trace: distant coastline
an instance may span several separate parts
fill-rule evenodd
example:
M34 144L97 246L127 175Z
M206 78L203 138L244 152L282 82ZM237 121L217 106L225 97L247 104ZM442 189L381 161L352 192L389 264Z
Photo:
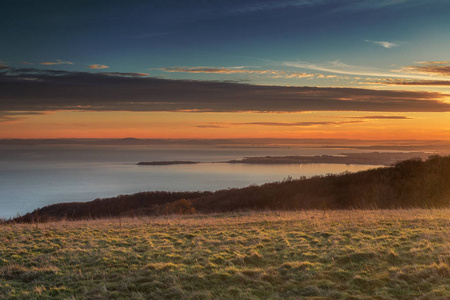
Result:
M136 164L139 165L150 165L154 166L165 165L172 165L189 164L197 164L200 162L190 161L153 161L149 162L140 162Z
M325 155L307 156L303 155L295 156L270 156L248 157L241 159L225 161L220 163L237 164L319 164L346 164L369 165L381 165L388 166L404 160L415 158L425 159L436 153L416 152L367 152L365 153L342 153L338 155ZM160 161L138 162L137 165L146 165L153 166L172 165L193 164L197 164L200 162L192 161L181 161L176 160L172 161Z
M429 150L450 152L450 140L369 140L347 139L311 139L277 138L217 139L152 139L130 138L73 138L51 139L20 139L4 138L0 140L0 146L37 145L73 145L100 146L145 146L149 145L166 146L214 146L220 148L310 148L359 149L363 150L365 149L373 151L380 150L405 151L429 151Z
M415 158L426 159L434 153L416 152L384 152L372 152L368 153L343 153L337 156L326 155L314 156L276 156L254 157L247 157L240 160L231 160L226 163L238 164L313 164L317 163L324 164L352 164L375 165L391 165L400 161Z

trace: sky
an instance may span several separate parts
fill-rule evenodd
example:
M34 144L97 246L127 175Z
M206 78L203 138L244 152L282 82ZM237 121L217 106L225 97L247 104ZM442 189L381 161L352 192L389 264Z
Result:
M133 0L61 1L1 0L0 8L0 138L197 138L322 138L386 140L410 139L450 141L450 0L289 0L141 1Z

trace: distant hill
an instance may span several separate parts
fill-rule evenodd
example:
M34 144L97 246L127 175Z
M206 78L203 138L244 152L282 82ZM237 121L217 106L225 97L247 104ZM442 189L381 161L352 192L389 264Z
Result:
M84 203L62 203L47 206L11 220L18 222L31 222L65 218L70 219L100 218L107 217L156 215L170 213L201 212L206 213L245 210L267 210L336 209L374 209L397 208L438 208L450 206L450 156L432 156L424 162L419 158L399 162L392 166L373 169L356 173L345 173L337 175L317 176L310 178L293 179L289 178L281 182L269 183L259 186L221 190L214 192L146 192L96 200Z

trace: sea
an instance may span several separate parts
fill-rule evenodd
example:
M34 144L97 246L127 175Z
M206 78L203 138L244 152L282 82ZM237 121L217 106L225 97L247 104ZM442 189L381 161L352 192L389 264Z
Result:
M231 160L254 156L319 155L337 155L343 152L362 152L356 149L306 148L296 147L249 147L197 146L166 146L145 145L133 146L77 145L1 145L0 150L0 218L6 219L20 215L51 204L63 202L86 202L91 200L144 191L214 191L222 189L245 187L251 185L259 185L270 182L280 181L290 178L295 179L299 177L341 173L346 171L355 172L376 167L372 165L332 164L257 165L247 164L230 164L225 162ZM138 166L137 163L143 161L174 161L176 160L199 161L199 164L179 165Z

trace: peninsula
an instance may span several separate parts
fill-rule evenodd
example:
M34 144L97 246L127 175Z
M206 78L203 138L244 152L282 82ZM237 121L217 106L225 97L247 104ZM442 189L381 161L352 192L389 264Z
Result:
M368 153L344 153L334 156L330 155L306 156L275 156L253 157L247 157L240 160L232 160L227 163L256 164L313 164L317 163L326 164L353 164L376 165L391 165L403 160L417 158L426 159L433 153L419 152L370 152Z
M139 165L151 165L155 166L160 165L171 165L188 164L197 164L200 162L190 161L154 161L150 162L140 162L136 164Z

